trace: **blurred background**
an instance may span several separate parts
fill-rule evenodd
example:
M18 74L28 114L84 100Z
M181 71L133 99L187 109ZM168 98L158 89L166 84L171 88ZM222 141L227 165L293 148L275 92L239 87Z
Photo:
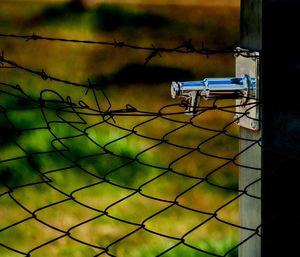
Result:
M40 173L48 173L54 186L69 196L78 189L99 181L78 168L66 169L69 158L100 178L107 177L118 185L137 188L162 172L150 166L171 167L189 176L204 177L225 162L221 159L208 157L198 152L190 155L186 158L175 161L186 153L181 149L164 145L149 150L154 143L133 135L127 136L128 131L120 130L117 126L130 130L137 125L139 133L151 137L162 138L181 124L160 118L139 126L146 121L145 117L115 117L114 126L107 123L97 125L97 117L88 116L86 127L93 126L89 131L90 139L112 151L116 155L91 158L86 156L95 153L98 147L86 139L70 138L63 142L70 148L67 158L51 153L53 136L49 131L33 128L45 127L45 119L39 109L30 109L26 103L11 95L1 94L0 179L0 256L22 256L9 247L25 253L37 248L30 256L94 256L100 250L86 245L100 245L104 248L131 229L105 216L75 229L76 225L98 214L71 201L59 204L62 194L45 183L34 184L42 179ZM0 0L0 34L39 35L46 37L109 42L123 42L135 46L173 48L188 41L197 48L219 49L239 45L239 0L144 0L103 1L97 0ZM112 110L125 109L128 104L141 111L156 113L166 106L179 103L181 99L172 99L170 93L171 81L199 80L208 77L220 77L233 76L235 71L234 56L229 54L203 55L198 54L162 53L144 64L149 52L130 48L101 45L0 37L0 49L5 58L36 71L44 71L54 77L83 84L91 83L104 91L110 103L102 95L99 100L104 110L110 104ZM76 199L100 211L108 208L112 216L127 220L143 220L164 208L166 203L136 196L109 209L108 206L127 196L128 192L123 188L102 184L101 188L88 186L86 190L79 190ZM218 176L210 177L211 181L221 187L214 187L209 184L189 190L181 199L185 205L198 210L214 212L237 195L238 180L237 167L231 163L218 170ZM74 103L83 100L93 106L93 97L86 93L86 88L69 87L15 68L1 68L0 73L0 83L12 85L20 85L26 94L35 99L39 99L42 90L53 89L66 99L69 95ZM202 151L231 159L238 153L238 140L223 134L216 136L212 131L197 129L193 126L171 134L167 139L177 144L195 148L207 139L215 137L203 146ZM237 244L237 229L215 220L190 235L190 244L222 256ZM178 207L158 216L147 224L152 230L171 236L182 235L201 222L203 218ZM155 256L173 245L171 240L150 235L139 234L133 238L113 246L111 252L117 256ZM148 195L161 199L174 200L195 182L188 176L185 181L180 175L161 176L158 183L148 183L145 189ZM36 212L41 220L64 231L74 228L75 237L87 243L82 244L65 237L43 247L39 246L57 236L58 231L54 231L32 219L13 226L9 229L1 230L27 218L28 214L8 194L8 188L15 188L12 197L32 212ZM232 113L219 110L213 110L196 118L194 122L202 127L221 130L232 121ZM238 224L238 206L235 202L222 210L221 217L234 224ZM69 123L51 127L53 133L60 138L76 133ZM149 167L140 167L138 163L121 168L124 164L122 157L135 157L145 150L141 157ZM165 256L212 256L182 247ZM228 134L238 135L237 126L229 126ZM11 161L5 161L23 156L25 152L30 158ZM57 116L49 111L46 115L52 122ZM191 118L181 116L173 119L187 121ZM12 130L21 131L28 129L28 133L17 134ZM225 106L235 103L226 99ZM234 190L221 190L222 186ZM115 168L117 172L108 172ZM237 256L234 250L231 256ZM178 107L176 111L184 111Z
M2 33L29 35L33 33L44 36L97 41L117 41L147 47L175 47L185 42L191 42L194 46L199 48L203 46L212 49L217 49L238 44L239 36L239 1L228 0L198 1L147 1L118 1L77 0L69 1L47 0L36 1L23 0L14 0L10 1L2 0L1 5L2 14L0 20L1 29ZM43 69L51 75L78 82L86 83L88 78L94 83L99 83L103 87L115 88L115 86L124 89L123 93L134 90L138 90L146 84L148 88L154 88L159 91L155 96L158 100L150 103L146 99L141 103L157 108L155 103L159 101L159 96L169 100L169 85L171 80L193 80L217 76L232 76L234 72L234 57L226 55L205 56L182 54L165 54L160 58L155 58L144 68L144 62L149 53L142 51L126 49L116 49L112 47L77 44L64 44L60 42L32 41L28 44L24 41L1 38L1 47L7 57L32 68ZM138 97L125 98L127 102L135 101ZM138 94L140 99L148 94Z

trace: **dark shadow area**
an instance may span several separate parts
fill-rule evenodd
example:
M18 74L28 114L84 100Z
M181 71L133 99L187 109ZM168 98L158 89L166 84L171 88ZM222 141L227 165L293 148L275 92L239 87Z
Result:
M112 84L122 85L131 84L157 84L165 82L169 82L174 80L178 81L183 80L191 80L195 78L194 74L188 69L183 69L175 67L167 67L156 65L146 65L140 64L132 63L126 65L122 68L116 72L108 75L95 76L94 80L98 86L104 87L108 86Z
M81 14L85 12L86 10L85 6L79 1L72 1L64 4L56 5L47 7L44 11L43 14L44 17L48 19L55 19L67 17L73 14Z
M135 29L139 28L162 29L169 26L173 24L171 20L165 17L159 15L146 12L138 11L116 5L106 4L102 4L96 9L95 14L94 23L94 27L96 31L112 32L127 28L131 28Z
M74 20L81 16L88 11L84 5L81 1L70 1L70 2L59 4L55 4L47 6L38 16L33 16L30 21L29 20L30 25L40 25L40 23L57 23L64 22L67 20Z

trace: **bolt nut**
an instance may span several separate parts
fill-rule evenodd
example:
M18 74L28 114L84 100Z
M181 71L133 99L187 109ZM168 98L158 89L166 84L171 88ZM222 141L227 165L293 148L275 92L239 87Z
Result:
M251 126L255 131L258 127L258 122L253 120L252 119L250 126L251 124Z

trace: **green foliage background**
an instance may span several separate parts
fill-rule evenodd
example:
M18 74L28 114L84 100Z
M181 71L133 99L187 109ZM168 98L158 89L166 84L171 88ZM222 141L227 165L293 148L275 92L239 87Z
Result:
M239 8L230 6L215 7L202 5L192 6L187 5L111 4L98 4L90 7L79 3L31 1L2 1L0 5L2 12L0 19L1 33L25 35L35 34L44 36L105 41L115 40L144 46L173 47L190 40L194 45L217 49L238 43L239 36ZM198 55L164 54L151 60L145 67L144 62L148 52L103 46L41 41L25 41L1 38L0 45L5 57L32 69L45 71L53 76L86 84L88 79L104 90L111 102L112 109L124 108L127 103L140 110L156 112L166 105L175 103L170 96L170 82L174 80L193 80L217 76L232 76L234 72L234 57L229 55L203 56ZM41 180L41 175L36 170L45 173L53 185L69 194L79 188L99 182L96 178L74 167L59 173L59 169L73 164L57 153L45 155L32 154L30 158L0 163L0 229L27 218L28 214L7 195L7 186L14 188L13 197L29 209L37 212L39 218L64 231L100 213L86 210L75 203L67 200L46 184L18 187ZM160 174L161 170L145 166L136 162L114 172L107 172L123 165L154 143L133 135L127 136L129 132L107 124L99 124L87 130L89 137L66 138L63 142L70 150L65 154L90 172L125 187L135 188ZM25 103L12 96L1 94L1 105L6 108L19 107L8 112L1 112L0 120L1 126L0 145L1 161L25 154L13 143L14 139L30 153L53 151L53 136L47 129L31 130L18 134L18 130L45 126L44 118L38 108L29 110ZM84 89L76 89L41 79L15 69L0 69L1 82L22 86L27 94L37 99L42 89L53 88L64 97L70 96L75 103L82 99L92 105L93 99L86 95ZM0 233L0 243L27 252L44 242L56 237L58 233L40 224L33 219ZM187 240L205 250L223 255L237 244L237 229L215 221L206 224ZM111 220L104 216L73 231L75 237L104 247L132 229L128 226ZM140 232L136 236L111 248L116 256L154 256L173 245L173 241ZM162 229L160 224L165 224L162 233L173 235L182 234L201 222L201 215L192 215L181 208L173 208L146 224L156 232ZM180 198L187 206L213 212L220 206L236 196L236 192L223 190L206 184ZM104 184L100 187L93 187L74 193L75 197L96 209L102 210L133 192ZM165 204L143 199L138 194L128 200L109 209L111 214L127 220L142 220L165 206ZM167 173L155 183L150 183L142 191L154 197L172 200L196 181ZM96 249L75 243L66 237L32 252L32 256L92 256L97 253ZM222 161L194 154L176 163L171 167L186 174L204 177L215 168L222 165ZM162 145L139 156L142 162L156 166L166 167L184 153L181 149ZM238 152L238 141L222 135L202 146L201 150L218 155L232 157ZM213 135L209 132L189 126L171 135L168 139L182 145L195 147L198 143ZM160 117L136 128L140 134L158 138L179 125ZM202 115L195 122L204 127L220 129L233 120L230 113L215 110ZM232 163L210 178L210 182L237 190L237 168ZM78 134L77 130L67 124L53 124L51 128L56 137L65 137ZM116 117L114 121L129 130L148 119L141 117ZM183 245L169 252L164 256L207 256ZM237 201L217 215L237 224ZM85 158L85 156L103 151L93 144L91 139L115 154L111 155L104 154L95 158ZM0 245L0 256L21 256L12 252ZM62 204L43 210L43 207L61 200ZM88 118L89 124L97 124L97 116ZM237 135L237 128L231 125L229 133ZM46 117L55 119L56 113L49 111ZM101 105L107 105L106 99L101 99ZM226 256L236 256L235 250ZM49 93L48 98L55 97ZM65 119L72 118L66 114Z

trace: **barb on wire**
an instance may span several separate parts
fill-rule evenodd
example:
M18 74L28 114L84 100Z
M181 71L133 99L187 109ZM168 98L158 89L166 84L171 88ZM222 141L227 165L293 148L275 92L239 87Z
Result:
M37 35L34 33L31 35L24 35L8 34L0 33L0 37L8 38L23 39L27 42L34 40L38 40L55 41L69 43L78 43L85 44L102 45L111 46L115 48L127 48L135 50L140 50L150 52L150 53L145 59L145 65L156 56L161 56L161 53L175 53L188 54L192 53L209 56L209 55L224 54L230 54L243 55L247 57L249 53L260 51L258 50L252 50L238 49L236 43L230 46L219 49L212 49L205 47L203 42L201 47L197 47L192 44L192 40L187 41L182 43L177 46L173 47L156 47L153 45L150 47L132 44L126 43L122 41L114 40L110 42L108 41L103 41L81 40L75 39L59 38L49 37Z

